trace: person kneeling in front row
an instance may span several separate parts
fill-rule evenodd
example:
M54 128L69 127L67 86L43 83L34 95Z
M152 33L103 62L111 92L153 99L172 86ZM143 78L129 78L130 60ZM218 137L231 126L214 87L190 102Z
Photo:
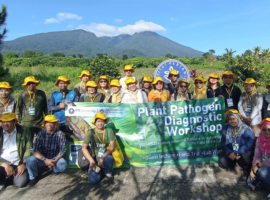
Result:
M82 147L82 151L85 157L89 160L90 164L88 172L88 179L91 184L95 184L99 181L101 177L101 173L100 169L103 165L105 169L105 175L108 180L111 181L113 180L112 172L114 161L112 154L114 150L115 146L115 140L116 138L112 130L104 127L104 124L108 124L109 118L106 118L105 113L100 112L95 115L95 119L91 122L97 127L93 130L89 130L85 137ZM93 154L91 156L87 148L90 143ZM109 144L111 146L108 148ZM108 131L110 131L109 133L108 135Z
M43 121L42 126L46 128L37 134L36 141L33 146L33 150L32 151L33 155L28 158L26 162L26 166L28 170L29 174L29 179L31 180L29 184L31 186L35 185L38 181L38 166L46 166L52 170L56 173L63 172L67 169L67 163L64 158L62 158L66 150L65 143L66 141L64 133L55 127L59 124L59 122L54 115L47 115Z

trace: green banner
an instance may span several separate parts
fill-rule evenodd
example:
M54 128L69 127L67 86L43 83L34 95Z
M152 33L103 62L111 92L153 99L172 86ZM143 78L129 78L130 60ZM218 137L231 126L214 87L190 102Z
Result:
M89 128L94 128L91 122L97 112L103 112L111 119L106 126L113 129L125 155L125 161L123 167L127 167L132 166L136 167L185 164L204 163L218 162L218 155L221 151L221 144L220 142L222 130L225 124L225 106L223 98L210 98L210 99L183 101L175 101L155 103L133 104L97 103L82 103L76 102L74 106L69 106L65 113L66 115L66 122L73 130L73 137L75 141L82 141ZM76 167L76 151L81 146L77 146L82 142L77 142L74 144L69 144L68 149L69 162L70 166Z

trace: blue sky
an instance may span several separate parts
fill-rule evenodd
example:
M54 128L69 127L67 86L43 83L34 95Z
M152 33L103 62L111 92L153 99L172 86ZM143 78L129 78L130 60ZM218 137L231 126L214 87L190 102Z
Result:
M178 43L201 51L206 52L210 49L214 49L217 55L221 55L225 52L225 48L236 50L236 54L242 54L247 49L251 49L258 45L263 49L270 47L270 25L269 21L270 17L270 0L253 1L249 0L229 0L225 1L211 0L195 0L191 1L173 0L168 0L164 1L158 0L122 0L106 1L102 0L96 1L76 0L78 1L64 0L28 0L24 1L18 0L5 0L0 3L7 5L8 17L6 26L9 31L5 40L12 40L19 37L39 33L79 29L83 29L93 32L98 36L113 36L126 33L127 34L148 30L153 31Z

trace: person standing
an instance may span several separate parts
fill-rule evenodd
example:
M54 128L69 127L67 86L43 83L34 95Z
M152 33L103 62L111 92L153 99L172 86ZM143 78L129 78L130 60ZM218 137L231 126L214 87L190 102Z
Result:
M45 92L41 90L36 89L36 88L40 83L40 81L36 80L34 76L29 76L24 79L24 83L21 85L27 89L27 92L22 92L18 99L18 104L15 111L16 117L19 122L20 117L21 119L21 124L26 127L30 129L32 141L35 138L33 137L39 133L42 129L42 123L43 119L48 113L47 104L47 100Z
M219 81L220 80L219 76L215 73L211 73L208 78L208 82L207 89L210 93L211 92L213 97L218 97L221 92L221 89Z
M91 74L90 73L88 70L85 70L81 71L81 73L79 77L81 80L82 81L74 86L74 90L76 94L76 96L80 97L80 96L86 92L85 90L85 86L88 81L92 79L93 75Z
M131 65L125 65L124 70L123 70L126 76L121 78L119 81L122 87L121 89L123 94L127 88L126 86L126 82L125 84L127 78L130 77L137 81L136 87L139 89L140 88L139 84L140 85L139 79L137 77L133 77L132 75L135 71L132 67Z
M168 78L170 79L170 83L167 83L165 87L165 89L169 91L171 95L175 93L177 96L177 80L180 76L179 72L175 70L171 70L169 73Z
M12 97L11 96L11 92L13 91L13 87L7 82L0 82L0 118L3 113L8 113L10 112L15 113L15 111L17 104L17 100Z
M148 98L148 95L151 90L152 90L152 86L151 84L153 81L151 77L149 76L144 76L142 79L142 92L143 90L146 94Z
M111 81L110 85L111 93L106 96L104 101L102 102L105 103L121 103L122 99L121 86L118 80L116 79L115 79Z
M97 81L98 86L97 84L98 91L97 89L98 94L99 93L101 93L105 96L111 92L109 87L110 85L110 79L105 75L101 76L100 76Z
M191 94L193 95L193 99L198 100L196 99L200 99L213 98L214 97L212 93L213 92L207 91L207 87L205 85L207 81L206 81L202 75L197 76L194 80L195 88L193 92Z
M86 93L82 95L81 96L79 100L79 102L103 102L105 98L104 94L102 93L98 93L97 90L97 83L96 85L95 81L88 81L85 87Z
M171 99L171 101L184 101L191 100L193 98L191 93L188 92L189 87L190 89L190 84L187 79L183 78L181 79L180 79L177 85L178 91L177 89L177 93L172 94Z
M170 101L171 99L171 95L169 90L164 89L166 84L161 77L156 77L152 83L152 85L154 89L150 91L150 92L148 96L148 100L149 102L153 102Z

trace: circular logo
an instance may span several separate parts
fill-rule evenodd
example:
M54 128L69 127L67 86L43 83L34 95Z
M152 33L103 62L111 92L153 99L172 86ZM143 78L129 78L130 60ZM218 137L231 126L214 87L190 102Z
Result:
M180 76L177 81L178 81L182 78L184 78L188 80L189 83L190 79L190 74L188 68L180 61L173 59L169 59L160 63L157 67L154 73L154 77L162 77L164 81L165 82L169 83L170 81L169 77L169 72L172 70L177 70L180 75Z
M73 108L70 108L68 112L71 114L75 114L73 113L75 112Z

